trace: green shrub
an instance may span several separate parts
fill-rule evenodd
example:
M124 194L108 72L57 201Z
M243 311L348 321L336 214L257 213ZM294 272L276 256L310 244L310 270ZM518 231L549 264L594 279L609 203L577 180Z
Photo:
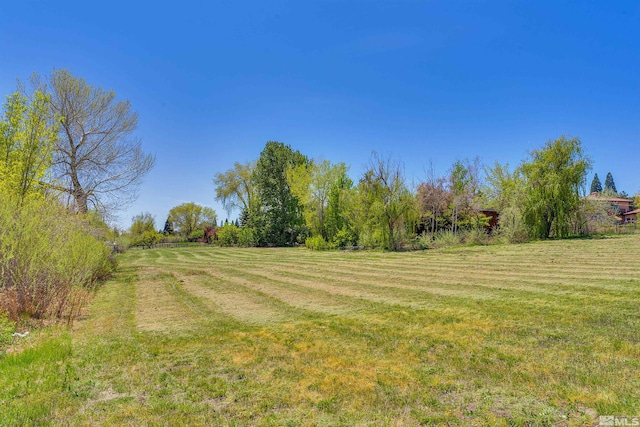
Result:
M498 231L497 235L498 239L511 243L521 243L528 240L528 230L522 218L522 213L519 207L511 206L502 211L500 215Z
M154 230L149 230L151 231L146 231L139 235L132 237L131 242L131 246L141 246L145 247L150 248L154 245L163 241L164 237L163 235Z
M427 249L432 247L433 240L431 234L428 232L423 232L423 233L419 235L416 239L417 246L421 249Z
M315 250L327 250L332 248L330 244L321 236L316 236L312 237L308 237L305 241L305 245L308 249Z
M239 228L232 224L226 224L222 227L217 230L218 241L220 245L227 246L233 246L239 244Z
M483 227L478 227L465 231L462 237L464 241L464 243L469 244L479 244L484 245L489 244L490 238L488 234Z
M257 246L258 242L257 232L254 228L248 227L243 227L239 229L238 238L238 245L246 247L252 247Z
M357 239L354 232L350 229L345 226L338 231L334 237L332 242L335 247L340 247L340 248L349 246L353 246Z
M383 233L378 229L373 230L366 228L362 230L360 235L358 245L368 249L371 248L377 248L383 246L384 238Z
M12 203L0 204L0 310L4 311L12 321L23 315L38 319L49 317L67 318L71 322L88 296L87 290L113 271L114 263L109 246L89 234L89 224L80 216L70 213L55 200L42 199L29 201L20 207Z
M203 229L199 229L191 232L191 233L188 237L188 241L195 242L193 241L197 241L203 238L204 236L204 231Z
M450 230L442 230L437 232L432 243L431 242L431 247L435 248L439 248L459 245L463 242L464 232L455 233Z

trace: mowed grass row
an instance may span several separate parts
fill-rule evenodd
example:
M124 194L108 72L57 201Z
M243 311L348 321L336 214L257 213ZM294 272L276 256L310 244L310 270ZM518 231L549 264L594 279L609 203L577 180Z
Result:
M0 401L4 406L2 423L202 425L595 425L598 415L640 415L640 235L597 239L542 242L517 245L467 247L406 253L367 252L314 252L299 248L277 249L199 247L130 251L121 258L121 273L98 292L89 315L70 332L36 334L22 345L25 349L0 361Z

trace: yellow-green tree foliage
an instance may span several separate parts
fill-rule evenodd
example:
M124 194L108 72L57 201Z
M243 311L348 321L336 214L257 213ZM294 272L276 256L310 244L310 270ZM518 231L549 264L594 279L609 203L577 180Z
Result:
M36 91L30 100L18 92L7 97L0 125L0 191L5 199L10 198L15 199L20 206L28 197L37 197L43 195L43 182L51 165L53 147L57 137L57 128L54 120L51 124L47 119L50 97L40 91Z
M0 120L0 317L6 314L12 321L24 316L39 319L49 317L66 318L69 322L77 315L88 294L88 288L109 274L113 266L109 256L109 250L105 244L90 234L93 228L90 217L71 216L58 199L47 196L45 189L51 183L48 175L52 165L53 151L57 138L57 119L49 115L49 96L37 90L30 99L18 92L8 96Z
M200 206L193 202L189 202L173 207L170 211L169 216L174 225L175 231L185 238L190 238L195 231L200 230L207 226L214 226L217 220L216 212L212 208Z
M313 161L306 164L301 164L287 168L287 181L293 194L304 208L303 213L306 225L313 236L321 236L327 241L333 240L336 234L341 228L341 226L336 229L335 225L330 222L335 219L335 215L340 208L338 201L335 196L331 198L333 192L340 183L345 181L348 168L344 163L333 164L327 160L322 161ZM334 218L330 217L332 213Z
M520 170L525 181L523 218L531 237L545 239L551 237L566 238L571 232L570 224L575 220L581 203L580 188L585 184L586 174L591 165L590 159L583 154L581 142L577 137L569 139L563 136L553 141L548 141L542 149L531 152L529 161L522 164Z

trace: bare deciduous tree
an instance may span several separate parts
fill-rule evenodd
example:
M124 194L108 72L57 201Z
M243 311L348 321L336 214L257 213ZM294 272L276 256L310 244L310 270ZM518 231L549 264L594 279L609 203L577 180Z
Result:
M444 177L436 177L434 170L433 163L430 162L426 180L418 185L417 192L417 197L422 219L429 221L429 227L431 238L433 239L438 229L438 222L441 216L445 211L449 203L451 194L446 187L447 179Z
M84 79L73 76L68 70L54 70L49 79L48 85L51 92L51 105L52 115L60 117L60 136L54 151L54 181L51 185L52 188L72 197L79 212L86 213L90 206L104 213L108 213L112 209L122 208L135 199L141 179L148 173L155 163L155 156L142 152L140 139L131 136L137 127L138 115L131 110L129 101L117 101L115 93L88 84Z

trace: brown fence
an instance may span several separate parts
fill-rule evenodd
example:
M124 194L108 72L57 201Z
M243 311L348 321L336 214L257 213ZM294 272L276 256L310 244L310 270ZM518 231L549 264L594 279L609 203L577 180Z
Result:
M172 242L170 243L161 243L155 244L150 247L139 245L134 246L130 246L129 249L144 249L167 248L183 247L198 246L202 246L206 243L196 242Z

